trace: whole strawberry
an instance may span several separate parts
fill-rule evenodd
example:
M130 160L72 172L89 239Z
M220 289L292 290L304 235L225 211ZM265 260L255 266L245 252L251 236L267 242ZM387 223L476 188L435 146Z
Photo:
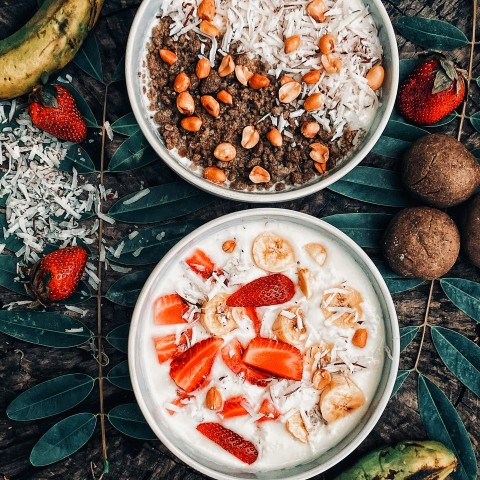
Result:
M461 73L456 69L454 64L449 60L434 57L427 60L419 66L411 73L400 87L397 104L400 114L408 120L421 125L427 125L435 123L448 115L460 105L465 95L465 82Z
M34 125L41 129L62 140L79 143L85 140L87 133L87 127L85 121L80 113L73 97L68 90L59 85L36 86L30 97L29 113Z
M72 246L59 249L53 252L48 254L36 263L33 267L30 274L31 278L31 289L33 293L40 302L44 304L62 300L71 296L78 284L86 266L87 256L87 252L82 248L78 246Z

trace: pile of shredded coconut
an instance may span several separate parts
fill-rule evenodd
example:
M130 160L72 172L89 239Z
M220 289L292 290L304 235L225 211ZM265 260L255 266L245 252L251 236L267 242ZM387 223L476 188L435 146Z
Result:
M311 69L320 69L322 73L319 81L314 85L303 84L302 94L297 101L296 110L289 114L293 119L305 113L302 107L304 99L312 93L320 92L324 94L324 107L312 115L328 132L335 131L333 139L341 136L346 125L353 130L363 129L367 130L378 106L378 95L368 86L365 75L382 57L382 49L375 24L362 0L324 0L327 9L325 22L317 23L308 14L306 8L310 0L265 0L260 2L252 0L216 0L216 15L213 22L223 34L219 43L213 37L210 51L206 53L206 44L202 44L202 52L214 66L217 51L224 55L233 51L237 53L247 53L252 57L256 55L270 67L268 73L278 78L282 74L286 74L298 80ZM196 13L196 2L190 3L183 0L164 0L161 5L162 17L168 16L172 19L171 36L176 40L180 35L195 31L205 43L207 36L199 30L200 20ZM322 67L318 48L318 39L328 32L337 39L335 54L342 60L342 69L338 74L327 75ZM289 56L284 51L284 39L297 34L301 36L301 47ZM282 118L271 117L272 124L282 131L285 125Z

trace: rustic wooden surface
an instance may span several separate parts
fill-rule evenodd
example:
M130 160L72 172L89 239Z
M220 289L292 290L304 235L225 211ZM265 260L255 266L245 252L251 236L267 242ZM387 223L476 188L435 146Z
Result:
M100 477L102 462L99 426L87 445L69 458L45 468L33 468L28 461L30 450L43 433L65 415L32 422L12 422L5 415L6 406L20 393L30 387L61 374L81 372L96 376L97 365L90 352L80 348L56 349L31 345L0 334L0 480L38 480L46 478L80 480ZM137 479L196 480L206 478L178 460L159 441L138 441L120 434L107 423L108 454L111 466L109 478L128 480ZM417 408L416 391L416 376L412 374L394 399L390 401L379 423L361 446L343 465L347 465L372 448L410 438L426 438ZM436 354L428 335L419 369L438 384L456 406L476 449L480 438L478 399L449 373ZM124 52L130 26L140 0L106 0L96 33L102 50L105 72L111 73ZM383 0L392 20L403 14L418 15L450 21L470 35L471 29L471 2L467 0ZM321 217L335 213L358 212L393 212L394 209L378 207L347 199L329 191L324 191L307 198L278 205ZM454 307L436 284L430 317L431 323L451 327L477 341L479 332L474 322ZM145 168L134 174L107 175L105 184L119 192L120 196L139 189L141 183L155 185L175 180L175 175L160 164ZM401 326L421 324L428 292L428 284L411 291L393 296ZM26 22L36 7L36 0L2 0L0 12L0 38L6 37ZM70 65L66 70L74 77L74 83L84 94L99 120L104 87ZM108 102L108 120L113 121L130 110L124 83L112 87ZM105 300L103 306L104 331L108 332L116 326L129 321L131 310L114 305ZM231 212L253 206L219 199L212 206L191 216L209 220ZM134 401L133 393L116 388L105 382L105 408L107 412L116 405ZM460 257L451 275L480 281L480 272ZM69 414L85 411L98 412L98 383L92 394ZM419 341L418 337L402 355L401 368L412 368ZM106 240L112 241L129 231L128 225L118 225L105 227ZM409 58L420 50L397 35L401 58ZM468 148L479 148L480 141L467 122L463 139ZM367 165L397 168L396 163L372 154L363 162ZM105 349L110 359L110 368L126 358L107 344ZM92 330L96 330L95 303L93 299L87 304L90 312L86 322ZM457 61L466 69L468 52L466 48L452 52ZM18 298L0 288L0 305ZM104 281L104 292L119 275L109 270ZM89 147L92 158L99 160L99 144L98 140ZM476 49L474 76L480 75L480 48ZM109 156L121 140L117 138L106 146ZM459 124L455 122L440 131L454 134ZM469 111L478 111L480 106L471 100ZM328 472L317 479L331 479L334 472Z

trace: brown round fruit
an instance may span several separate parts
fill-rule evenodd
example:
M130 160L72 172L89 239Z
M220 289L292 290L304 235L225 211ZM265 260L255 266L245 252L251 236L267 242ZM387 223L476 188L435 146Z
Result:
M472 200L467 208L462 231L462 243L465 253L470 261L480 269L480 194L477 194Z
M383 249L387 262L394 271L406 277L429 279L434 279L442 276L450 270L458 257L460 245L460 234L453 220L445 213L439 210L428 207L416 207L402 210L391 220L383 239Z
M403 180L405 185L414 196L429 205L442 208L453 206L467 200L474 192L480 183L480 165L474 156L459 142L451 136L436 134L431 134L420 138L415 142L405 156L403 164Z

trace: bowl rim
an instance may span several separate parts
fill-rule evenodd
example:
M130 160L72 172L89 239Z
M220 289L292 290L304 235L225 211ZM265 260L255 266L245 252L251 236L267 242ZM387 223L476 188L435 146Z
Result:
M147 295L150 288L165 266L176 256L178 252L192 240L214 228L241 216L244 221L252 217L282 217L288 221L301 220L312 228L318 227L337 238L364 262L377 285L385 303L384 323L390 325L393 334L392 343L393 349L388 355L391 365L385 387L368 421L358 433L352 442L328 461L317 466L307 472L283 477L283 480L305 480L327 470L340 462L356 449L371 432L378 422L386 407L394 387L399 366L400 352L400 337L398 320L393 300L384 279L373 262L363 249L344 233L335 227L320 219L307 214L287 209L273 208L255 208L239 212L235 212L222 216L199 227L182 239L167 252L150 274L141 291L135 306L130 325L128 343L128 360L130 377L134 393L141 411L150 427L163 444L179 459L198 471L213 478L220 480L238 480L239 477L216 471L196 461L174 445L159 427L143 399L136 368L136 361L137 353L135 344L141 319L141 313L142 305L148 300Z
M388 100L382 117L375 131L367 142L342 166L335 172L321 180L295 189L277 192L262 193L241 191L225 188L208 181L197 175L187 167L181 164L159 140L149 127L149 122L142 113L145 109L138 99L136 92L136 84L138 77L136 69L138 53L134 51L134 42L137 35L142 35L145 30L143 18L148 7L151 2L159 2L159 0L143 0L137 12L131 27L127 44L125 62L125 74L128 97L136 120L150 145L165 163L170 168L182 178L202 190L222 198L251 203L274 203L295 200L317 192L326 188L346 175L354 168L368 155L375 145L386 127L394 107L398 88L399 72L399 58L398 47L393 27L387 12L381 0L368 0L375 5L381 21L381 26L385 29L392 58L391 63L391 87Z

